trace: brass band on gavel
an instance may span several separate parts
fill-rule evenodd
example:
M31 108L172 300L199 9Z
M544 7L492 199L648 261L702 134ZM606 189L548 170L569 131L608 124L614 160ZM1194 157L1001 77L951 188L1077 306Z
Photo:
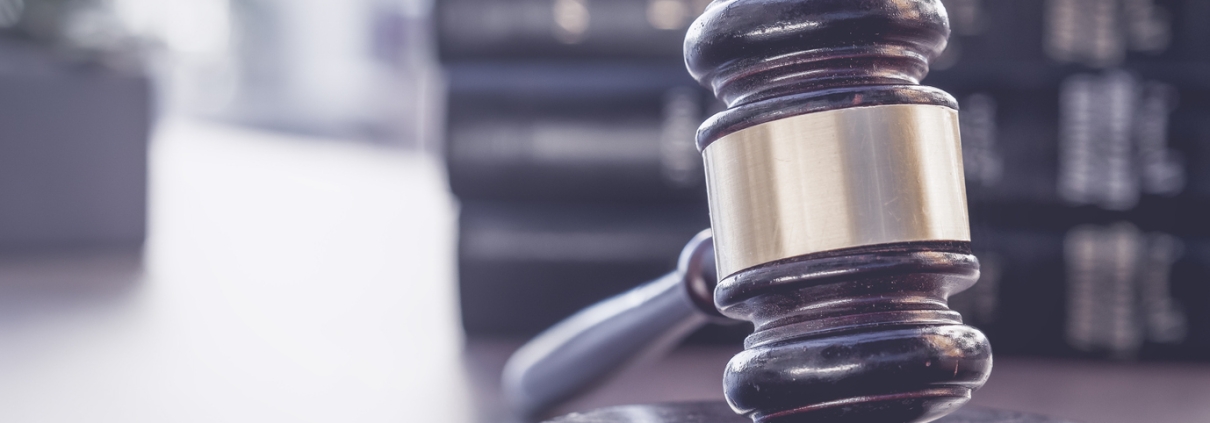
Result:
M720 279L750 267L792 257L831 250L886 243L935 240L970 241L957 111L946 106L906 104L849 108L795 116L760 124L727 135L706 146L704 154L717 260Z

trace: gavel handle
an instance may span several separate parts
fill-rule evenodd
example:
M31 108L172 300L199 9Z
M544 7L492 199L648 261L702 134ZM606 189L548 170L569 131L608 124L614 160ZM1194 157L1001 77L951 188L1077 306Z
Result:
M711 319L710 315L703 309L701 296L693 292L713 289L713 250L708 230L696 236L685 248L677 270L631 290L591 306L571 316L543 332L520 348L508 361L503 374L503 388L506 397L517 412L528 417L536 416L587 390L638 358L658 354L674 346L681 339ZM709 285L696 290L691 284Z

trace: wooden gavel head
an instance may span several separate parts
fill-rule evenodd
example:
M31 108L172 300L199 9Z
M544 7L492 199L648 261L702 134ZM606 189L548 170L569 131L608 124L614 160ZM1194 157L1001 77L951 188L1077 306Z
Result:
M719 282L714 303L725 316L754 322L756 330L726 368L724 389L731 408L760 422L907 422L935 420L962 405L988 378L992 362L990 346L981 332L962 324L960 315L947 307L947 298L977 281L979 265L971 250L955 99L943 91L918 84L928 71L928 61L944 49L949 32L945 11L938 0L715 0L691 27L685 45L685 59L690 72L729 106L701 127L697 139L706 165Z

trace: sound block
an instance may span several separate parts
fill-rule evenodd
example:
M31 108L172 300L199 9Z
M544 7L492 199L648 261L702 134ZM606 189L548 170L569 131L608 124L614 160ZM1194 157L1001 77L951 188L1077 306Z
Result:
M711 401L709 402L693 402L641 405L629 405L603 408L582 413L574 413L553 419L546 423L752 423L749 418L735 413L724 401ZM1069 421L1037 415L968 406L937 420L934 423L1073 423Z

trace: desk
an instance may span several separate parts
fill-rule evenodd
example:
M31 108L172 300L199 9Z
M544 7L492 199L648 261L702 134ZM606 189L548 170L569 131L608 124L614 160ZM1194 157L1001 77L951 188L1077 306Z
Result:
M1044 414L1089 423L1210 422L1210 364L1141 364L1079 361L1010 357L997 357L990 381L972 398L973 405ZM742 348L715 346L683 346L655 362L642 363L621 373L613 380L563 408L560 412L579 411L619 404L696 400L722 400L721 383L724 364ZM497 340L469 340L467 351L468 368L473 379L482 422L505 421L506 414L498 398L499 370L518 342Z
M67 251L6 255L0 265L0 422L470 422L473 418L462 372L452 264L455 205L446 192L437 162L400 151L356 143L278 135L186 121L163 122L152 144L150 236L143 251Z
M151 234L144 251L67 251L9 254L0 257L0 422L431 422L507 422L497 391L499 369L518 341L464 340L458 328L453 265L455 203L449 198L438 162L409 152L335 140L309 139L172 119L160 126L152 147ZM998 358L991 381L975 396L975 404L1046 413L1091 422L1210 422L1210 365L1132 365ZM738 347L684 347L661 361L635 367L566 409L582 409L622 403L720 398L721 370Z

